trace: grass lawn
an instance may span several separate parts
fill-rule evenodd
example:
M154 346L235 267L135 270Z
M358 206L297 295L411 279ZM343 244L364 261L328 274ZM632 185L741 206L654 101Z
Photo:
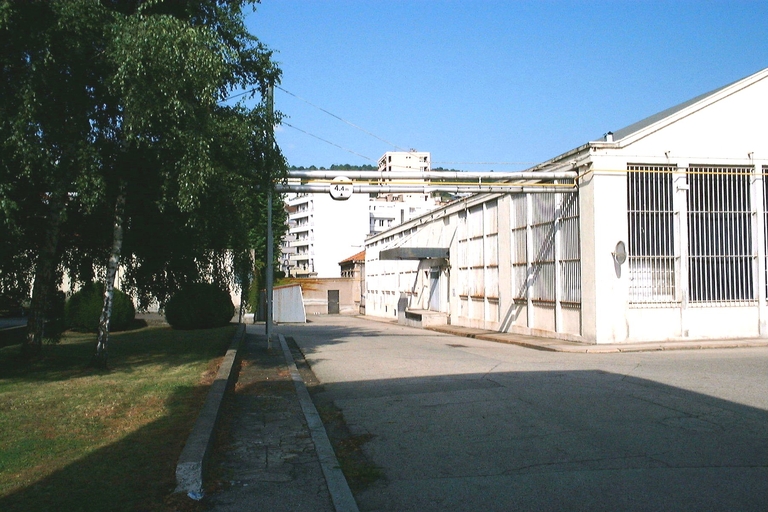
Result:
M96 342L95 335L68 333L59 345L44 347L44 357L33 364L23 363L18 345L0 348L0 511L142 511L169 510L168 497L175 485L175 465L220 361L232 339L236 325L218 329L191 331L175 331L166 326L155 326L110 335L110 371L100 371L86 367Z

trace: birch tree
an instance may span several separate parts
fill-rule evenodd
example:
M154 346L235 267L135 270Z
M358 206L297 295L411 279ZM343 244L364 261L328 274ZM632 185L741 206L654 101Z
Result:
M16 262L19 254L28 254L34 282L29 325L29 346L32 352L38 352L45 336L46 314L61 273L62 231L72 199L83 205L98 201L99 187L83 187L91 178L99 173L99 160L93 144L90 121L99 87L88 65L102 49L95 45L81 45L80 40L98 39L100 19L98 15L80 18L77 3L19 2L2 1L0 5L0 162L0 204L6 229L19 233ZM10 262L5 258L3 266Z
M278 83L281 74L268 49L246 31L242 9L253 1L65 0L19 2L0 0L0 157L0 217L9 232L29 233L38 220L36 236L20 236L27 244L34 276L30 346L39 347L44 336L47 297L64 270L84 277L88 258L103 254L104 260L90 262L105 269L105 298L93 363L107 365L109 322L115 273L125 252L135 276L153 276L152 269L174 266L185 279L194 278L207 263L221 260L222 250L240 251L254 227L252 202L242 194L270 187L286 164L270 136L275 120L260 104L253 108L223 102L232 91L250 90L257 100L270 84ZM159 220L169 234L194 235L200 244L152 250L152 242L129 234L152 231L137 224ZM138 293L151 294L152 280L133 279ZM83 220L78 226L67 222L73 215Z

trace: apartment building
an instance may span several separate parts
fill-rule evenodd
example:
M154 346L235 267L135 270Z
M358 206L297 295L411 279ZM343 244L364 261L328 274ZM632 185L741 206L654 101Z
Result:
M311 277L328 278L340 276L338 262L363 250L366 237L386 230L438 208L440 201L427 192L402 194L355 194L347 201L335 201L327 194L290 194L286 199L289 229L283 241L281 260L285 272L295 277ZM391 173L392 177L382 180L386 182L397 181L397 172L425 172L431 169L431 153L412 150L408 152L387 152L378 160L379 170Z
M286 200L290 212L288 217L289 227L287 236L294 238L285 247L281 259L289 262L290 274L295 277L340 277L338 261L362 250L369 229L368 206L369 196L356 194L346 201L335 201L327 194L290 194Z

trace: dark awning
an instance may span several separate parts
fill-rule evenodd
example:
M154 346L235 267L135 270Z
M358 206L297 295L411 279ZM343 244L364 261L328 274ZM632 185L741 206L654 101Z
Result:
M380 251L379 256L379 260L412 260L435 259L449 259L449 248L419 247L397 247Z

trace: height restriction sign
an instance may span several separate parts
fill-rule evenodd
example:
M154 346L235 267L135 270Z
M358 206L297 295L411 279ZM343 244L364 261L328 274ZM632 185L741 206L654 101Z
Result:
M352 182L349 178L340 176L333 179L330 184L330 195L335 200L346 200L350 198L353 192L353 187Z

